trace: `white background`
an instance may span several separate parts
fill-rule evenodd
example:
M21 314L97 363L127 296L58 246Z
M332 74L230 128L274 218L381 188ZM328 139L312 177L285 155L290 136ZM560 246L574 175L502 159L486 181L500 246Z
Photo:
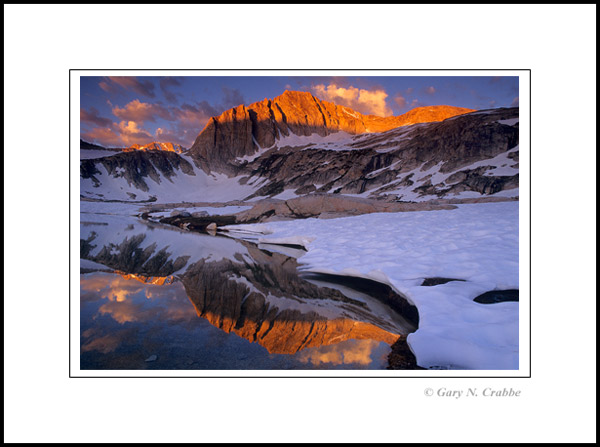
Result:
M4 198L5 202L4 341L5 442L260 442L293 441L355 442L410 442L595 441L596 173L596 43L595 5L492 6L310 5L278 6L4 5L5 81ZM532 379L368 379L362 378L326 379L69 379L68 374L68 141L68 70L72 68L289 68L449 69L488 68L532 68ZM446 398L423 395L425 389L510 388L521 390L520 398Z

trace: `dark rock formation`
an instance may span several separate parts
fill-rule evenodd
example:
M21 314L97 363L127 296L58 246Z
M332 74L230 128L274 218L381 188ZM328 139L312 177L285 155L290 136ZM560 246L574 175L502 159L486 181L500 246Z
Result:
M387 369L396 370L402 370L425 369L417 365L416 358L408 345L405 335L401 335L391 347L392 351L388 356L388 365Z
M506 290L495 290L486 292L474 298L474 301L479 303L486 304L490 304L509 301L519 301L519 289L508 289Z
M430 278L425 278L421 286L425 286L427 287L445 284L452 281L466 281L463 279L446 278L440 277L432 277Z

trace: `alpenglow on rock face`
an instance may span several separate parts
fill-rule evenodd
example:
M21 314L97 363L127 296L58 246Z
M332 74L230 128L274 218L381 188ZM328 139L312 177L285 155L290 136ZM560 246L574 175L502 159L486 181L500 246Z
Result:
M306 92L287 91L273 99L266 99L248 106L242 105L226 111L218 117L212 117L198 136L190 150L190 155L197 159L205 170L230 171L229 164L233 159L253 155L261 149L272 147L279 139L293 135L308 136L315 134L324 137L342 131L352 135L385 131L402 126L426 122L441 121L450 117L471 112L472 109L447 106L433 106L414 109L404 115L384 117L361 114L349 108L321 100Z
M138 150L143 151L157 150L170 152L181 153L185 150L181 145L169 142L165 143L161 142L154 142L143 145L134 144L128 148L124 149L125 152L129 152Z

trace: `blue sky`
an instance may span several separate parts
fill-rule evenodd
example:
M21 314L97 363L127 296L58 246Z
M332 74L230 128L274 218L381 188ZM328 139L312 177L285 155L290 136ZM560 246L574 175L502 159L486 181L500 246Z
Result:
M480 76L370 76L366 77L314 76L225 76L217 77L195 76L143 76L133 77L81 76L80 125L81 139L108 147L127 147L134 143L143 144L153 141L174 142L189 148L210 117L217 115L232 107L276 97L286 90L308 91L320 99L349 107L362 113L382 116L399 115L419 106L434 105L447 105L477 109L518 106L519 98L518 77Z

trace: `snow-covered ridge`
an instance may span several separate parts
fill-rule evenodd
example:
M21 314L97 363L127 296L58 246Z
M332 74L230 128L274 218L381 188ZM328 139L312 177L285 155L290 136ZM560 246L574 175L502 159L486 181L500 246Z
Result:
M191 157L184 155L178 155L192 166L193 173L187 174L180 170L175 170L174 174L169 178L162 176L157 180L149 176L143 179L148 186L148 191L143 191L130 184L123 174L117 171L116 174L110 175L105 167L100 162L96 166L100 173L95 175L99 182L99 186L95 186L94 181L90 178L80 178L80 194L87 198L132 201L155 200L162 202L226 202L248 196L258 188L249 184L242 185L238 182L243 176L231 178L223 174L214 173L208 174L196 167Z

